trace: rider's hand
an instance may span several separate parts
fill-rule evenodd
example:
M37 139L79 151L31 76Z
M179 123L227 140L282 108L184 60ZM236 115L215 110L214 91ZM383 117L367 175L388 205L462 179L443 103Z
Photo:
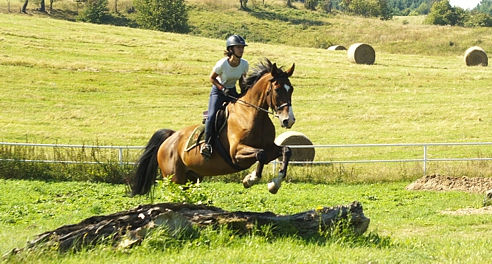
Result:
M224 87L223 86L222 90L221 90L224 95L227 96L229 95L229 89Z

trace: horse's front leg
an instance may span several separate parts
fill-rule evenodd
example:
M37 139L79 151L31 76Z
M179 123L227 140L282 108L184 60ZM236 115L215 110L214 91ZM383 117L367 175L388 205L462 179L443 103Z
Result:
M240 156L244 158L248 157L249 158L255 157L258 162L257 168L249 174L243 179L243 187L248 188L255 184L261 179L264 165L277 158L280 156L283 156L283 165L279 171L278 176L268 183L268 189L272 194L276 194L281 186L281 183L287 174L287 169L290 158L292 153L290 147L281 147L276 145L267 151L260 149L248 149L248 151L242 151L241 155L237 155L236 157Z
M291 150L289 147L283 146L282 151L283 163L281 168L278 173L278 176L272 179L272 181L268 183L268 189L270 193L275 194L276 194L281 186L281 183L286 176L287 174L287 170L289 161L292 154Z
M264 167L264 164L267 163L267 159L264 150L260 149L256 149L253 154L257 161L258 161L256 170L254 170L243 179L243 185L246 189L247 188L251 187L260 181L262 176L262 172Z

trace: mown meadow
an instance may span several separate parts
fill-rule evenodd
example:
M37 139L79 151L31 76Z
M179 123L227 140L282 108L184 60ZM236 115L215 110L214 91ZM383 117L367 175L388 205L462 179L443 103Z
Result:
M355 236L346 230L311 238L303 238L290 235L274 236L265 231L242 236L225 229L214 230L208 229L201 231L199 237L171 237L165 231L151 233L141 244L130 249L114 249L107 243L75 252L59 253L52 249L42 249L27 251L1 259L5 263L132 263L138 262L155 263L280 263L285 262L296 263L478 263L490 258L491 216L486 214L464 215L454 215L454 211L461 208L480 207L482 195L453 192L405 191L404 187L410 182L359 184L330 184L286 183L276 196L269 193L263 184L246 190L239 183L206 182L189 194L189 198L202 201L212 201L214 205L230 211L250 211L259 212L270 211L280 214L291 214L305 211L322 206L348 204L355 200L362 202L365 215L371 219L369 230L362 236ZM0 249L2 254L26 246L26 241L41 233L68 224L76 223L90 216L112 213L132 208L152 201L145 197L128 198L124 186L101 183L79 182L48 182L32 180L0 180L2 202L0 206ZM154 202L171 201L182 201L185 196L174 188L164 188L156 189Z
M402 22L402 17L386 22L377 20L336 16L309 17L304 21L320 21L324 23L302 23L290 25L288 21L308 13L290 11L281 14L289 19L255 20L254 16L230 7L221 15L232 22L228 31L246 35L249 43L245 56L252 65L265 56L284 68L296 63L296 70L291 80L295 88L293 105L297 120L292 130L304 133L315 144L413 143L430 142L491 142L490 67L466 67L463 61L464 50L475 44L490 51L490 30L426 26ZM121 27L77 23L35 16L0 14L0 141L13 142L143 146L155 130L162 128L178 129L201 121L201 113L205 110L210 87L208 77L213 65L222 55L224 40L200 35L183 35ZM480 208L483 195L458 192L425 192L405 191L405 186L422 175L421 164L378 164L291 167L289 180L276 195L269 194L263 184L245 191L235 177L226 181L205 181L198 192L214 205L230 210L270 211L281 214L290 214L322 206L331 206L359 200L371 222L369 232L360 238L341 234L308 240L296 237L238 236L225 230L206 230L199 239L174 239L153 235L142 246L126 250L114 250L105 245L75 253L61 254L48 250L21 254L1 261L8 262L56 263L111 262L125 263L134 261L189 263L247 262L346 263L415 263L474 263L490 258L491 215L457 215L442 213L468 207ZM32 175L30 180L1 180L0 250L3 254L15 247L21 247L36 234L95 215L130 209L140 204L177 199L179 191L163 189L152 199L145 197L128 198L124 184L97 183L100 178L81 181L49 181ZM316 160L404 158L421 157L421 149L395 148L385 149L335 149L317 150ZM437 173L454 176L490 176L490 165L486 162L431 163L428 174ZM359 42L370 43L376 49L376 62L373 66L348 63L346 51L327 51L324 46L332 42L346 46ZM433 148L431 157L489 157L492 149L487 147ZM198 6L190 19L196 25L206 24L211 10ZM255 40L255 35L276 36L268 40ZM233 14L241 19L231 21Z

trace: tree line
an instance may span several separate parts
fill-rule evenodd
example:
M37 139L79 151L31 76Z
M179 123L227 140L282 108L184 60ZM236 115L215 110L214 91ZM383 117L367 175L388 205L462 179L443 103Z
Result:
M449 0L286 0L286 7L293 7L293 2L300 2L307 10L330 13L341 13L351 15L369 17L377 17L383 20L389 20L395 15L405 16L416 15L426 15L425 24L477 27L492 27L492 0L482 0L476 7L471 10L451 6ZM133 0L135 15L135 21L140 27L148 29L181 33L189 32L187 7L184 0ZM77 15L77 20L85 22L104 24L110 24L112 18L108 8L109 0L75 0L83 3L84 9ZM241 9L248 10L248 0L239 0ZM38 11L45 12L45 0L38 0L40 4ZM21 11L25 13L29 0L25 0ZM52 10L53 0L49 0L49 10ZM117 0L115 0L115 10L117 6Z
M332 12L336 10L345 14L369 17L379 17L384 20L391 19L394 15L403 16L428 15L424 23L438 25L446 25L476 27L492 27L492 0L482 0L477 6L470 10L464 10L463 8L451 6L449 0L300 0L308 9L317 10L322 10L328 12Z

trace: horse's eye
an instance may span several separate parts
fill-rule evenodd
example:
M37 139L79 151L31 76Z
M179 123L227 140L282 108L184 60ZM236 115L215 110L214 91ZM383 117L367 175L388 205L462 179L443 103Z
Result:
M279 92L283 89L288 92L293 89L291 85L290 87L290 85L285 83L286 84L282 84L275 87L276 92Z

